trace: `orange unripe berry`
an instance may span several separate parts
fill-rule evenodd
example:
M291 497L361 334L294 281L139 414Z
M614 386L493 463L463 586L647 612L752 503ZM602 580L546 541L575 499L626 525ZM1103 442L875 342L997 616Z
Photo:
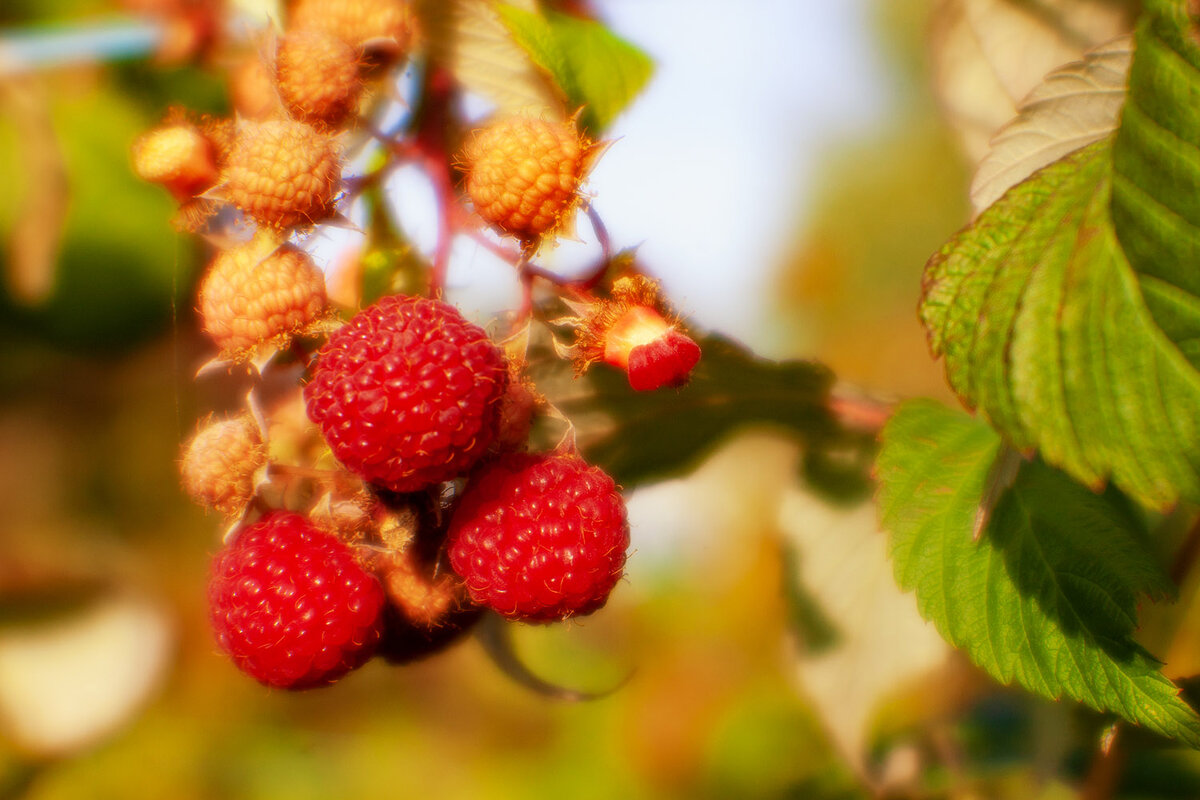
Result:
M273 75L261 57L256 53L245 57L231 71L229 79L230 100L239 117L248 120L264 120L274 117L281 117L285 113L276 89Z
M267 449L258 426L249 415L241 415L204 423L184 447L180 469L184 488L195 501L207 508L215 509L229 516L239 515L254 494L255 474L267 461Z
M322 31L337 36L355 49L372 40L392 40L399 52L406 53L411 45L415 28L415 17L407 0L296 0L291 9L288 30L309 30Z
M214 259L200 286L199 303L204 330L218 346L223 357L237 361L249 359L261 344L283 346L295 335L302 333L323 316L326 305L323 274L306 253L289 245L274 249L262 240L257 240L222 252Z
M338 37L322 31L299 30L288 34L278 45L276 57L276 72L279 97L293 117L316 125L339 126L355 113L362 87L359 71L359 60L355 50Z
M578 133L572 122L559 122L524 116L514 116L501 119L476 132L464 148L462 160L466 175L466 191L478 214L502 232L531 244L564 223L576 205L578 188L585 174L590 143Z
M259 123L246 123L241 126L222 175L225 195L228 200L261 225L279 229L315 223L332 215L340 183L341 165L333 138L301 122L290 120L270 120Z
M218 178L217 154L211 142L199 129L188 122L163 125L146 133L135 142L132 153L134 170L141 179L164 185L180 202L190 198L212 186Z
M376 551L373 565L388 597L384 638L378 654L393 663L405 663L437 652L457 640L480 616L482 609L472 603L462 579L451 570L441 549L442 537L420 530L414 515L408 536L401 548L389 543L387 537L380 537L383 546Z

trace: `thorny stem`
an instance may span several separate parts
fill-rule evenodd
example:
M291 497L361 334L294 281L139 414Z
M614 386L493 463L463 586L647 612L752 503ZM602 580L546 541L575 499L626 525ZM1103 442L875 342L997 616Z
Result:
M422 168L432 184L438 216L438 232L431 265L429 287L431 296L439 296L445 287L453 238L458 227L456 198L453 186L450 155L445 136L448 124L449 106L454 87L452 77L443 70L434 69L429 74L421 108L417 111L415 133L411 140L399 140L394 136L369 126L367 130L375 138L388 147L395 160L363 178L378 179L400 161L413 161Z
M516 318L519 324L524 320L529 318L533 312L533 280L534 274L529 271L528 253L522 253L515 266L517 270L521 286L521 306L517 313Z
M857 391L838 386L831 392L828 402L828 407L841 425L849 429L866 433L878 434L894 411L894 404L865 395Z
M495 255L511 264L515 265L523 259L524 255L519 251L507 248L501 244L493 240L483 231L475 227L471 227L467 234L478 243L486 248Z
M446 70L434 68L428 73L422 106L418 115L416 134L412 143L420 161L433 185L438 213L438 231L430 277L430 291L432 296L439 296L445 287L452 241L455 231L452 223L456 201L451 174L450 152L445 138L449 129L450 107L454 90L454 79Z
M1109 800L1114 797L1121 776L1124 770L1126 758L1125 748L1122 747L1121 728L1115 727L1106 745L1098 751L1086 774L1080 795L1080 800Z
M606 265L611 259L611 239L606 226L591 204L587 202L585 209L602 252L602 262Z

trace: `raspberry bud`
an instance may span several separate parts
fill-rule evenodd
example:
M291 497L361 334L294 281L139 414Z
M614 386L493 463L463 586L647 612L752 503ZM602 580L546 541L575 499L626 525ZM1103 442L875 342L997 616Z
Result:
M252 242L220 252L210 266L199 288L200 312L204 329L217 345L223 358L239 362L249 359L260 345L285 346L293 336L303 333L322 317L326 304L323 275L306 253L290 245L273 248L267 237L257 237Z
M289 18L289 29L321 31L337 36L355 49L375 40L390 40L399 53L406 53L412 44L415 28L415 18L407 0L297 0L292 7Z
M146 133L135 142L133 149L133 167L140 179L164 185L178 201L183 202L206 190L216 182L218 176L217 155L212 144L199 128L185 121L164 124Z
M266 685L290 689L304 689L330 683L369 659L380 639L384 596L380 583L362 567L349 547L296 513L275 511L244 528L215 556L208 591L211 623L219 646L234 660L238 667Z
M248 122L240 127L222 176L226 199L261 225L279 229L312 224L332 215L340 182L340 160L332 138L303 123L290 120L271 120L260 123Z
M524 116L514 116L501 119L476 132L464 148L462 160L466 176L466 190L479 216L502 232L517 237L528 245L537 242L541 237L566 223L578 199L577 192L587 170L587 157L592 145L576 131L573 122L557 122Z
M338 126L355 114L362 85L358 72L358 58L354 50L342 40L326 32L299 30L287 35L279 44L276 57L277 84L280 98L293 117L315 125Z
M473 600L513 620L552 621L590 613L602 607L622 573L630 537L624 503L611 477L575 456L512 454L491 462L471 478L452 517L447 540L451 566L464 580Z
M434 300L394 295L385 297L357 314L348 324L332 334L318 354L311 381L303 389L310 419L318 424L338 460L359 477L396 492L414 492L465 473L486 452L495 435L500 401L509 382L504 356L482 329L466 320L453 306Z
M258 425L248 414L204 423L184 446L180 469L184 488L195 501L207 508L213 508L231 517L239 515L254 494L256 472L267 462L267 449Z

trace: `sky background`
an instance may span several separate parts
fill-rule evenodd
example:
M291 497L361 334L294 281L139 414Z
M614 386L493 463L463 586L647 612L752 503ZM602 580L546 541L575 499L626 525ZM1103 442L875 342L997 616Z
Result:
M887 75L871 30L870 4L863 0L829 3L789 0L755 0L731 15L729 4L704 0L686 6L667 0L597 2L600 13L614 30L649 53L657 64L647 88L616 121L607 136L614 141L584 185L618 249L637 245L644 268L663 281L668 297L692 324L724 333L762 351L776 346L769 325L770 282L796 240L795 225L808 207L809 189L827 150L843 136L884 119L891 109ZM464 310L485 319L518 303L511 267L463 236L453 247L449 282L452 297ZM417 246L431 254L436 240L435 202L429 184L414 167L394 173L389 184L396 214ZM564 242L553 253L544 248L538 260L564 272L593 260L596 250L587 221L578 221L579 243ZM331 230L313 242L319 262L336 263L336 250L354 234Z

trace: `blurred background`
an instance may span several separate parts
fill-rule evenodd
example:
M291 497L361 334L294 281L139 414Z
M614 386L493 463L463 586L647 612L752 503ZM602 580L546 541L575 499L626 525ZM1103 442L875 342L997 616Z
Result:
M515 646L528 667L549 681L596 692L630 680L602 700L572 704L543 697L507 677L475 640L405 669L374 662L330 689L298 694L266 691L215 651L203 605L209 557L219 544L220 524L182 496L175 467L180 443L206 412L231 404L237 385L192 377L211 353L194 320L193 291L205 246L171 229L169 194L132 176L128 148L174 104L213 114L228 111L224 73L138 27L99 61L77 44L30 71L5 58L43 32L97 31L204 3L98 0L4 0L0 5L0 486L0 798L385 798L435 792L439 798L645 798L1072 797L1090 778L1075 733L1095 723L1082 713L995 688L952 653L895 587L870 502L832 504L805 490L796 444L768 430L747 430L724 442L694 471L630 494L633 547L626 577L603 612L566 626L515 628ZM922 394L949 400L939 366L931 361L914 311L925 259L968 218L966 187L990 136L1046 71L1128 28L1134 4L1110 0L1026 2L1015 0L758 0L748 3L595 0L597 14L656 60L652 82L611 131L616 140L589 185L617 247L641 244L640 256L693 326L723 332L769 358L821 359L851 386L885 400ZM1200 797L1192 755L1164 750L1124 796ZM463 297L488 297L489 274L478 251L458 255L451 274ZM246 19L262 19L263 4L243 3Z

